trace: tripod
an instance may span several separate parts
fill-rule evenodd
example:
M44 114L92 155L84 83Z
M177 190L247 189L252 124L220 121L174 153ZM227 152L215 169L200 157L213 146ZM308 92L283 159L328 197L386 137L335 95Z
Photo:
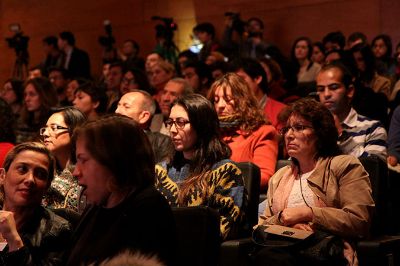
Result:
M29 55L28 52L28 51L16 51L16 59L14 64L13 73L13 77L21 80L25 80L28 76Z

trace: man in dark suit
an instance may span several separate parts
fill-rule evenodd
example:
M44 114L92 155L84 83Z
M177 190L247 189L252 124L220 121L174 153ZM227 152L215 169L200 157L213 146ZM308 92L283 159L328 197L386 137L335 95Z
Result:
M59 48L65 53L64 62L63 66L69 72L72 78L79 78L77 77L86 78L90 78L91 74L90 73L90 60L88 54L84 51L75 47L75 38L73 34L68 31L64 31L59 34L58 43Z

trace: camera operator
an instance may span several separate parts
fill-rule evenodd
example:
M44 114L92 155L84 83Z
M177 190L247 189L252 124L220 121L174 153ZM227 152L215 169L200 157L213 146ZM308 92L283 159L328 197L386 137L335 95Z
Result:
M142 70L146 69L145 68L145 63L143 58L139 57L139 50L140 48L137 42L131 39L128 39L123 42L122 48L120 52L120 57L121 59L124 63L126 69L134 68L138 68Z
M63 67L68 70L72 78L89 78L89 80L91 76L90 69L90 60L87 52L80 49L75 46L75 38L72 32L64 31L59 34L58 43L59 48L65 53L64 63Z
M263 39L263 35L264 25L261 19L254 17L247 20L247 22L241 20L239 13L227 12L225 14L225 23L226 27L224 31L223 38L223 46L226 53L230 55L231 60L235 57L246 57L257 58L264 57L268 48L273 45L268 43Z
M42 68L46 76L49 72L49 69L53 67L54 67L58 68L63 67L63 54L58 47L57 42L57 37L53 36L46 36L42 41L43 46L43 50L45 54L45 58L42 63Z
M206 22L205 23L201 23L197 25L193 28L193 32L194 34L197 38L203 45L202 49L200 51L199 56L199 60L203 62L207 59L211 52L217 51L220 45L218 43L215 39L215 28L213 24Z
M163 24L159 24L155 26L156 34L156 38L157 44L153 52L160 55L167 61L175 66L177 63L177 55L179 51L173 40L174 33L177 29L177 25L174 23L172 18L166 18L155 16L151 19L156 21L159 20L163 22Z

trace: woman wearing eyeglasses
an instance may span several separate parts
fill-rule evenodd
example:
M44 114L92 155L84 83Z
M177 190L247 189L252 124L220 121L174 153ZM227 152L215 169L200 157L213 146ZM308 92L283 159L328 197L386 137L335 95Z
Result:
M234 232L241 219L244 194L242 175L235 163L229 160L230 150L228 146L220 140L218 132L219 125L217 115L211 103L203 96L196 94L191 94L178 99L173 103L169 118L165 121L175 148L175 152L169 161L164 161L156 166L156 187L167 199L172 206L208 206L219 211L221 218L220 226L221 234L224 239L234 236Z
M223 141L227 143L232 151L231 159L236 162L252 162L260 168L261 172L261 191L266 192L268 181L274 172L278 153L278 135L275 129L272 125L268 124L256 98L245 80L236 74L232 73L228 73L220 79L213 83L209 96L210 101L214 104L215 109L218 114Z
M374 203L371 194L371 187L368 175L357 158L349 155L341 155L337 143L338 135L332 114L320 103L310 99L303 99L294 103L288 110L289 117L286 126L280 130L284 137L286 149L292 161L292 165L284 167L271 177L269 184L265 212L260 218L259 224L273 224L282 225L308 231L312 231L316 229L323 230L338 236L349 242L368 235ZM284 258L267 248L265 248L259 253L257 265L265 265L266 260L273 265L283 265L281 260L285 258L285 265L315 265L299 254L287 252ZM352 266L355 259L354 253L350 245L346 242L344 256L341 261L337 261L332 265L346 265L345 258ZM287 262L291 260L297 262L292 264Z
M43 200L43 205L53 208L67 208L79 212L79 199L80 189L77 180L71 175L74 169L74 165L70 163L70 157L72 153L71 138L73 132L76 127L82 124L87 120L84 114L74 107L59 108L55 113L51 115L46 124L46 126L40 129L40 134L43 138L43 141L48 150L55 156L57 165L56 166L56 175L46 195Z

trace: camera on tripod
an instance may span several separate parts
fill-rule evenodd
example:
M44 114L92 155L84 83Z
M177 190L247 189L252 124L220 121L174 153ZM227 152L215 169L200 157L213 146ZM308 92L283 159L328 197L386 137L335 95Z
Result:
M104 23L104 28L106 35L104 36L100 36L98 39L99 44L104 47L105 50L107 51L111 51L114 49L115 39L112 33L112 28L111 23L109 20L105 20Z
M173 18L169 18L157 16L153 16L151 19L155 21L157 21L158 20L163 22L163 24L160 24L156 25L155 29L156 31L156 37L159 38L164 38L168 41L166 42L172 42L174 33L177 29L178 28L176 23L174 23Z
M9 47L14 49L17 55L18 56L24 53L26 53L27 54L29 38L28 36L24 36L20 26L19 24L10 24L8 29L12 32L14 32L14 36L9 38L4 39L7 41Z

